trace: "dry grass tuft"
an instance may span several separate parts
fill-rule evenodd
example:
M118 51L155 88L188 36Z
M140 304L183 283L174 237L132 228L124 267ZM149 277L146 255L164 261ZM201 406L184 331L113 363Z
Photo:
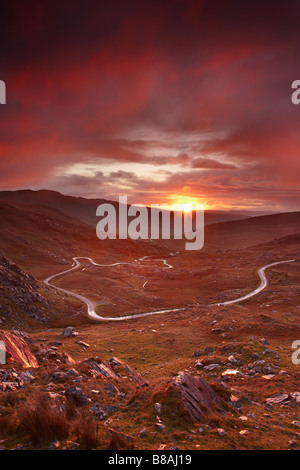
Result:
M43 442L49 442L57 439L60 440L68 437L70 432L70 425L64 412L58 410L55 406L51 405L48 395L44 393L40 393L26 404L21 407L20 412L20 423L29 434L34 445Z

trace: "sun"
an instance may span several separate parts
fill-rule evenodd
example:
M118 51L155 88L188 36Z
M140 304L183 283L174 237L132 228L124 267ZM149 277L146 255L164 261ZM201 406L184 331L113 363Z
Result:
M184 204L178 205L179 209L180 210L184 212L190 212L195 208L195 204L191 203L186 203Z
M180 196L178 196L174 198L174 202L171 206L171 210L180 211L187 213L197 210L204 209L203 204L200 203L194 199L190 197Z

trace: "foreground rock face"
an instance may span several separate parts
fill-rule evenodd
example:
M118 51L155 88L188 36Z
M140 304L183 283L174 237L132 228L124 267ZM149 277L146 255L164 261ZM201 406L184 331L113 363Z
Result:
M109 428L108 431L108 435L110 440L109 445L109 450L134 450L134 442L132 437L124 433L117 431L113 429Z
M207 382L202 378L193 376L184 372L179 372L176 376L171 379L162 379L159 384L150 386L145 389L139 389L129 402L129 406L133 406L138 413L139 409L144 410L147 405L150 409L151 416L155 410L156 418L156 427L162 429L166 428L166 422L172 423L185 421L187 423L201 422L211 413L216 412L224 414L229 407L230 397L230 393L218 386L217 391Z
M20 337L6 331L0 331L0 341L4 342L6 349L7 362L10 363L14 362L15 363L22 366L24 368L39 368L38 362L34 355L31 352L26 341Z
M193 422L201 421L206 414L216 410L224 412L223 401L221 398L206 381L198 377L194 377L186 373L180 372L177 376L172 379L168 391L173 388L179 392L180 400L179 404L181 413L190 418Z

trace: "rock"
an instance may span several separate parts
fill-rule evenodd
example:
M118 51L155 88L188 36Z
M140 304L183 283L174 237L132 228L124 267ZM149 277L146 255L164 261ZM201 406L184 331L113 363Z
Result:
M300 421L294 421L291 423L295 426L300 427Z
M298 449L298 445L297 441L293 440L290 440L289 443L289 447L292 449L296 450Z
M246 416L241 416L238 418L242 421L248 421L248 417Z
M33 373L31 371L27 371L25 372L21 372L18 377L19 377L20 380L26 384L30 383L34 378Z
M298 403L300 403L300 392L294 392L290 393L290 396Z
M217 428L219 429L217 430L220 436L226 436L226 434L227 434L225 430L221 428Z
M141 374L134 372L132 368L123 361L122 360L117 358L118 357L112 357L109 362L112 369L117 371L119 372L123 371L127 373L129 376L131 378L141 386L147 386L149 383Z
M78 377L80 375L78 371L74 368L70 368L66 373L66 377L68 378L73 377Z
M113 429L109 428L108 431L108 435L110 440L108 449L111 450L134 450L134 442L132 437L124 433L117 431Z
M6 359L8 363L12 362L16 363L20 365L24 368L38 368L39 366L37 360L30 350L27 343L24 339L6 331L0 331L0 341L4 342L6 350Z
M87 343L80 340L81 341L77 341L77 344L81 345L84 349L86 349L90 347L91 346Z
M61 445L59 441L58 440L53 442L49 445L48 450L54 450L58 449Z
M161 414L161 411L162 407L160 403L155 403L154 407L157 413L160 414Z
M204 367L204 364L199 360L197 360L195 364L195 367L199 369Z
M261 357L258 353L254 353L253 355L252 353L252 360L255 361L264 359L262 357L262 355Z
M208 355L210 355L216 352L216 349L213 348L209 346L210 347L206 347L203 352L203 354Z
M230 402L233 407L238 410L241 408L241 400L237 397L233 395L231 395L230 398Z
M166 427L158 416L156 418L155 427L159 429L160 430L165 430L166 428Z
M73 336L77 336L76 335L74 331L74 328L69 326L70 327L67 327L63 330L62 335L65 338L69 338Z
M228 357L228 361L233 364L239 366L243 365L242 364L240 360L237 360L235 356L234 355L231 355Z
M244 375L243 373L236 369L227 369L221 374L223 378L224 377L231 377L229 376L236 377L240 377Z
M121 394L117 387L111 383L106 386L106 392L107 390L108 394L113 395L121 395Z
M288 400L289 399L289 395L287 394L275 394L268 398L267 397L266 403L273 405L276 404L281 404Z
M224 411L222 401L219 396L204 379L198 377L194 377L186 373L180 372L177 376L172 379L168 389L169 393L177 392L178 396L178 408L176 404L173 405L177 408L173 410L176 414L185 416L190 420L194 422L201 421L208 412L217 410Z
M270 343L264 338L263 338L260 340L261 344L266 345L270 345Z
M270 365L266 365L268 366L265 366L262 370L263 373L269 375L269 374L273 374L273 370L271 366Z
M138 436L140 437L144 437L147 433L147 429L148 428L144 427L139 431Z
M213 364L210 364L206 366L204 366L204 369L209 370L209 371L221 369L221 366L220 365L216 363L211 363Z
M249 434L249 430L242 430L238 433L241 435L245 435Z
M87 406L90 402L90 399L86 397L86 396L80 388L75 386L71 387L65 391L65 395L67 399L67 400L71 401L78 407L83 407Z
M95 378L100 376L100 377L113 379L118 380L118 376L116 375L108 364L103 361L104 362L98 362L92 359L87 362L91 375Z

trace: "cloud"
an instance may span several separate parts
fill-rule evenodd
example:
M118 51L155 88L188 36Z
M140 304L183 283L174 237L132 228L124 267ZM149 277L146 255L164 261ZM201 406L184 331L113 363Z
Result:
M116 1L111 4L90 0L87 7L85 2L15 1L3 6L0 40L4 45L1 74L7 85L7 105L0 107L0 189L47 187L88 196L107 191L112 196L127 189L132 197L146 198L141 202L189 191L193 197L206 198L218 204L257 205L286 209L295 207L299 202L298 181L299 169L299 109L291 103L291 82L298 78L298 58L300 51L299 30L297 19L300 8L299 1L289 0L284 7L273 1L243 3L236 0L210 2L206 1ZM93 167L94 171L86 176L83 169Z

